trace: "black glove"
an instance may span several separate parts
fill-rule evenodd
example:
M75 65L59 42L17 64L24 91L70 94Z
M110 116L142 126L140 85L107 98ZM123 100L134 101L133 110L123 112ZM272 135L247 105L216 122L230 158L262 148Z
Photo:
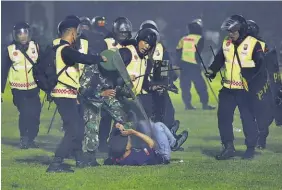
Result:
M211 70L209 68L205 74L206 77L210 79L214 79L216 77L216 73L215 73Z

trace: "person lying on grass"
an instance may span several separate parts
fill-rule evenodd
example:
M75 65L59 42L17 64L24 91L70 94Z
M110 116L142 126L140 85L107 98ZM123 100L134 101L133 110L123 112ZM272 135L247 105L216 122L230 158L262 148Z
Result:
M188 132L184 131L179 135L175 138L168 128L161 122L153 123L151 123L152 129L152 138L142 133L132 129L124 129L124 126L118 123L115 126L115 128L109 140L109 158L105 160L104 165L125 165L134 166L147 165L168 164L170 163L171 149L177 149L187 140L188 136ZM147 145L140 149L132 148L132 136L138 137ZM148 123L144 121L139 121L136 128L148 127Z

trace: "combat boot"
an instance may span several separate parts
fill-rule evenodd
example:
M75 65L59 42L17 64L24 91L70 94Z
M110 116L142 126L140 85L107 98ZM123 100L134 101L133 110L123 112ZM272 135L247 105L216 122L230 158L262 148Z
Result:
M86 163L84 155L82 151L76 151L75 154L76 163L76 167L80 168L84 168L87 167L87 163Z
M85 157L87 165L88 166L94 167L99 166L101 165L97 162L96 157L96 153L93 151L89 152L91 151L89 151L85 153Z
M33 140L32 141L28 141L28 148L39 148L38 144L34 142L36 141Z
M265 149L266 147L266 138L263 138L259 137L257 143L257 148L261 150Z
M52 162L47 169L46 172L53 173L64 173L62 172L69 173L73 172L75 171L71 169L66 167L66 166L63 165L63 159L59 157L55 157Z
M249 160L254 158L255 152L255 148L253 147L248 147L243 156L242 155L242 159L249 159Z
M224 147L224 148L219 155L216 156L216 159L219 160L226 160L232 157L234 157L235 153L235 148L233 143L228 143L222 146Z
M20 149L28 149L29 148L28 145L28 137L21 137L20 140Z

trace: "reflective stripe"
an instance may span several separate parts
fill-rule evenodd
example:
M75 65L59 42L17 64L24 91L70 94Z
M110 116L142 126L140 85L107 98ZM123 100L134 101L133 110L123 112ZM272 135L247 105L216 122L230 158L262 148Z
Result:
M22 83L10 82L10 86L13 87L17 87L24 88L22 87L26 88L34 86L36 87L37 86L35 82L27 83Z

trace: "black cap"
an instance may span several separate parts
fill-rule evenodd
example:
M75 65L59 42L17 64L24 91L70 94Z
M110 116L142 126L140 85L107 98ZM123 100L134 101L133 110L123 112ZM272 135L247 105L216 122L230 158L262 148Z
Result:
M121 158L124 154L126 150L126 147L128 142L128 138L127 136L123 136L118 133L118 129L114 129L117 131L113 131L113 135L110 137L109 142L109 152L111 157L116 158Z
M61 33L65 30L69 28L78 28L78 27L80 23L80 21L76 19L68 19L64 20L60 23L59 30Z

